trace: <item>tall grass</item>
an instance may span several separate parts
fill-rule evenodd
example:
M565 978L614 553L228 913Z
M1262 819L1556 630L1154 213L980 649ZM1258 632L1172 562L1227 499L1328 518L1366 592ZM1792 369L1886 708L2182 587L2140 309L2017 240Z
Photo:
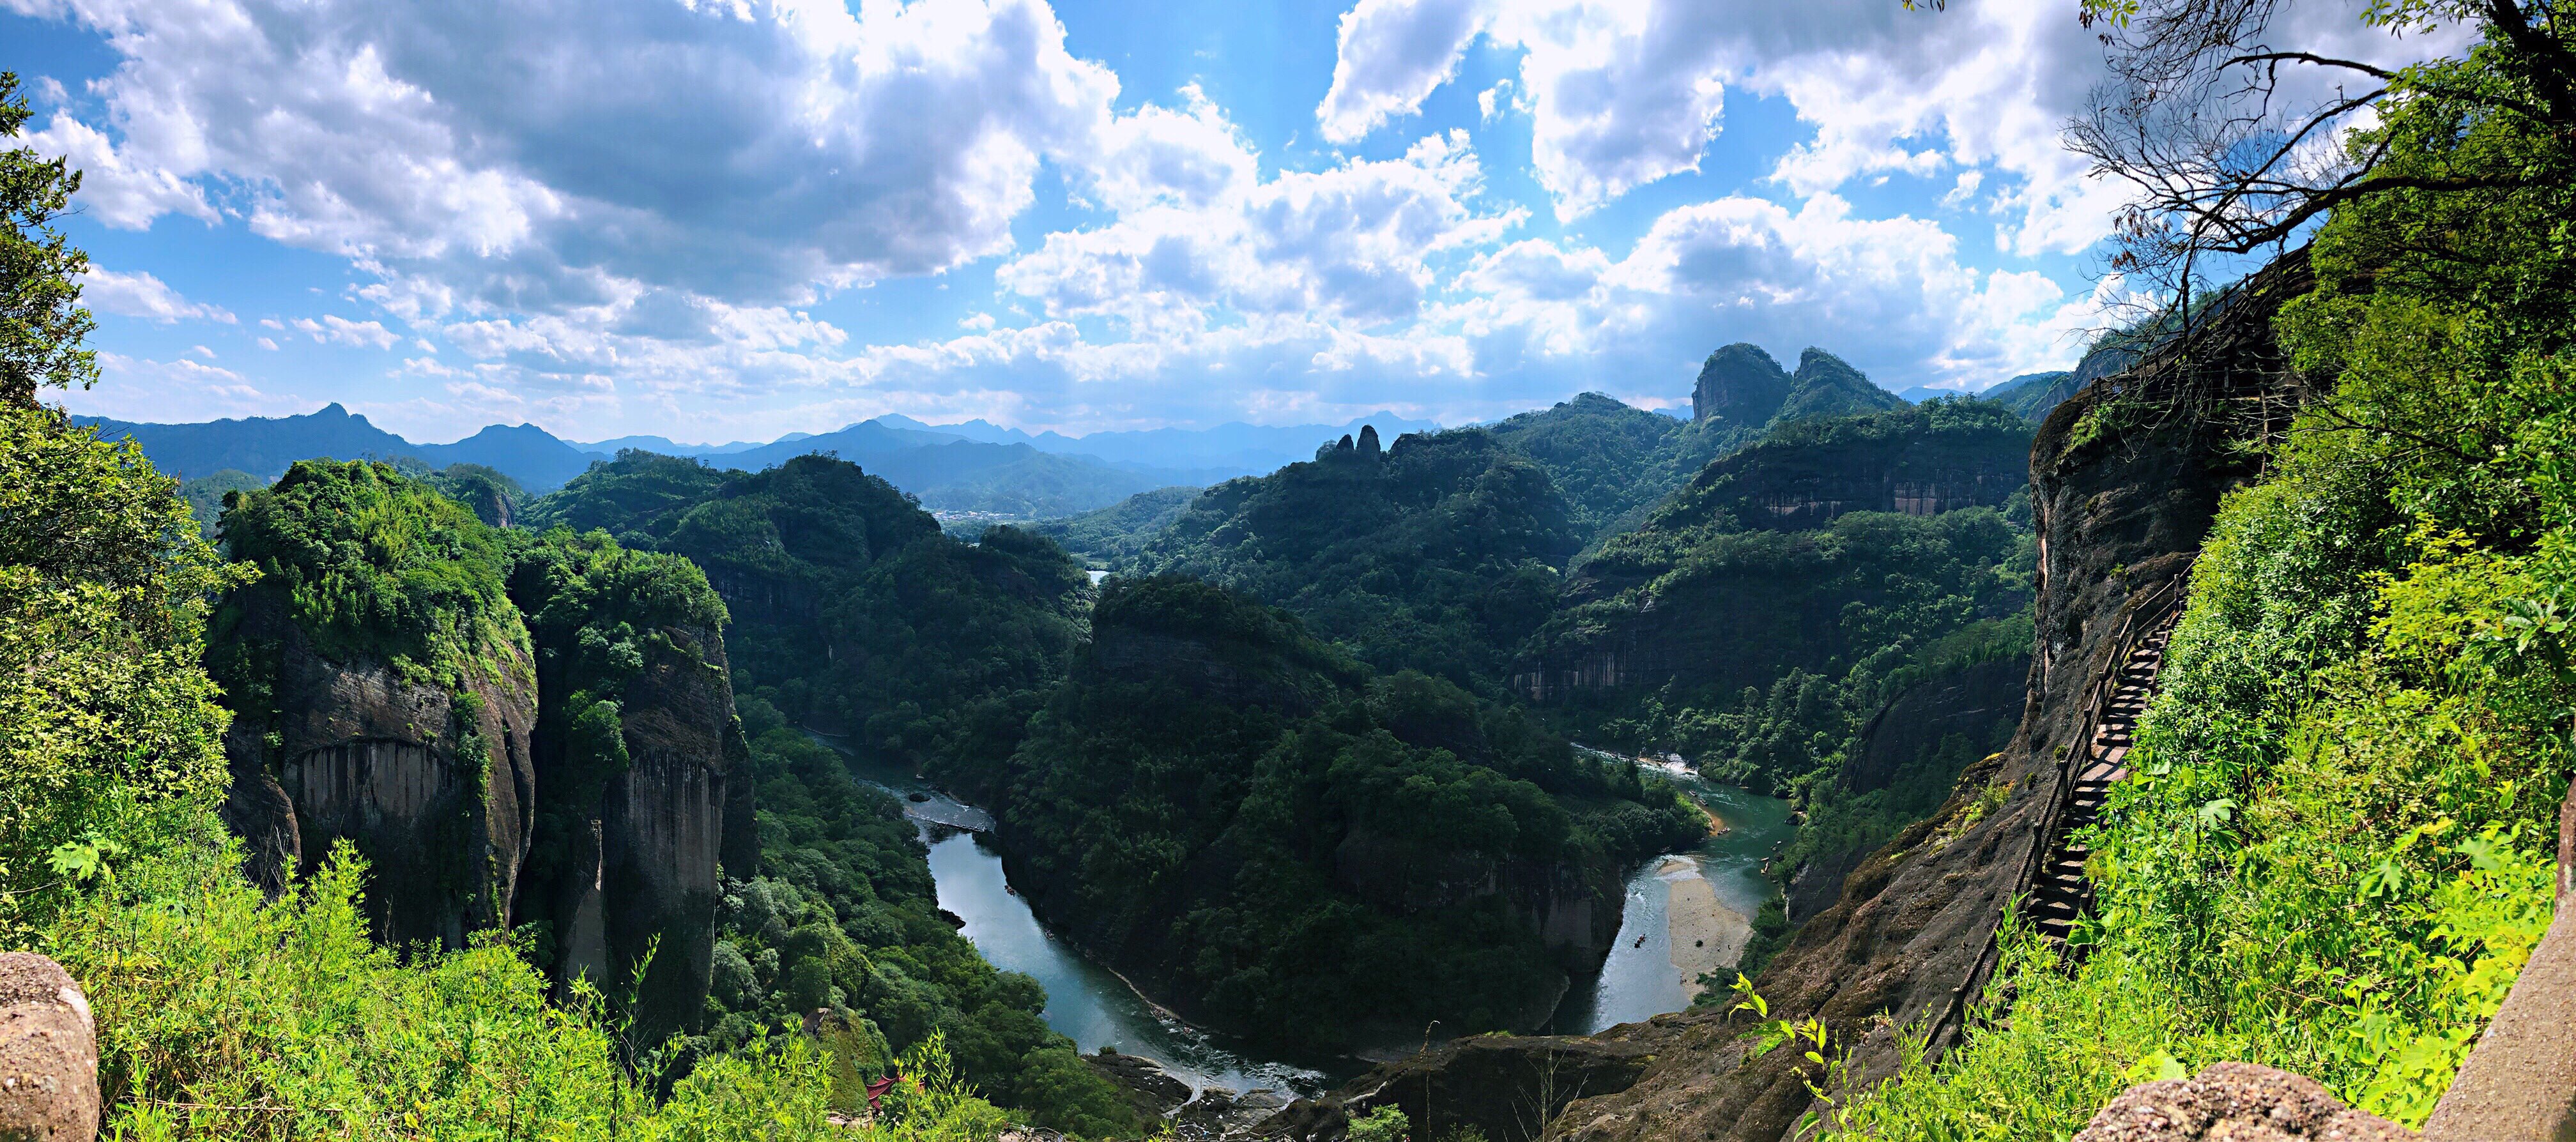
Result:
M683 1077L667 1082L663 1051L634 1049L597 995L585 992L567 1007L547 1003L545 981L504 942L489 938L459 953L412 949L407 958L372 943L358 902L365 866L341 849L310 879L272 903L236 874L232 853L196 846L136 863L59 916L45 948L85 984L100 1030L102 1084L110 1104L105 1136L118 1140L213 1139L667 1140L768 1142L823 1137L881 1142L992 1138L1007 1119L949 1079L936 1043L910 1060L929 1081L881 1121L858 1131L835 1127L827 1117L833 1086L827 1059L800 1036L787 1036L700 1061Z

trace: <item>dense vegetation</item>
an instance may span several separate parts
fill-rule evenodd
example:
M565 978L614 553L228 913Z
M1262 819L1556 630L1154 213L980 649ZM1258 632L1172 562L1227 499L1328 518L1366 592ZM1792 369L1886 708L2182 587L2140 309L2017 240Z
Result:
M513 558L503 534L482 526L469 510L380 462L301 461L270 489L233 497L219 526L229 555L260 570L259 582L237 594L214 620L215 661L237 712L273 697L276 645L255 646L234 634L254 606L270 605L310 639L316 652L333 662L384 660L406 681L462 689L470 676L498 682L514 662L522 671L531 660L527 630L505 589Z
M1565 604L1532 639L1528 658L1539 665L1616 647L1656 665L1636 667L1644 682L1570 689L1553 713L1564 727L1600 744L1680 752L1711 778L1786 794L1830 769L1861 721L1926 671L1933 645L1976 622L2004 619L2027 606L2036 557L2023 493L1994 508L1972 506L1925 516L1858 510L1802 530L1777 530L1764 503L1784 488L1809 496L1812 484L1900 461L1955 468L2026 451L2030 428L2017 417L1986 402L1943 402L1866 416L1787 424L1707 470L1656 508L1642 528L1610 539L1580 567Z
M1667 415L1635 408L1598 393L1585 393L1551 408L1519 414L1485 427L1484 431L1546 471L1560 493L1570 501L1572 521L1588 541L1621 526L1633 526L1637 517L1680 484L1742 434L1681 421Z
M2305 1072L2360 1108L2420 1125L2550 921L2555 820L2570 768L2567 712L2576 693L2567 615L2576 611L2576 507L2566 462L2576 422L2571 366L2568 110L2532 94L2535 62L2498 34L2466 56L2408 72L2354 153L2387 147L2380 169L2429 188L2381 193L2338 207L2312 247L2319 286L2274 323L2297 368L2332 385L2273 454L2267 479L2230 499L2193 573L2190 598L2133 764L2092 844L2101 916L2082 933L2092 954L2070 971L2043 945L2017 944L2011 1021L1987 1026L1929 1076L1917 1067L1852 1113L1849 1125L1875 1139L2067 1133L2133 1078L2240 1058Z
M1616 893L1621 863L1689 841L1705 831L1704 819L1665 784L1641 782L1635 767L1589 761L1515 712L1486 705L1443 679L1409 671L1379 677L1311 636L1297 619L1204 581L1168 576L1109 580L1094 615L1094 637L1073 677L1053 693L1013 755L949 758L935 771L997 809L1017 882L1048 917L1213 1020L1284 1040L1339 1047L1439 1018L1461 1031L1526 1026L1554 994L1562 960L1540 940L1513 887L1529 882Z
M995 527L973 544L943 535L936 520L886 482L840 460L806 455L759 474L717 472L696 462L631 451L577 479L530 510L538 523L610 530L627 546L683 554L701 567L730 605L735 626L729 644L738 689L760 694L800 724L857 732L869 747L913 762L1025 715L1036 692L1060 676L1079 636L1087 576L1058 547L1015 528Z
M971 544L950 537L911 499L845 461L810 455L760 473L721 472L693 461L628 450L532 506L530 519L556 527L549 545L574 552L599 546L646 548L702 566L734 619L727 641L758 787L759 867L729 870L704 1049L730 1049L828 1008L847 1032L834 1038L837 1063L866 1073L938 1033L966 1079L1045 1124L1099 1136L1135 1129L1113 1089L1041 1021L1044 993L1027 977L997 972L937 916L924 847L889 795L854 781L839 756L794 725L854 730L862 747L911 762L1013 736L1043 687L1060 677L1078 636L1088 577L1051 543L1003 526ZM592 539L570 539L570 527L598 528Z
M755 876L727 881L706 1047L737 1051L824 1008L852 1033L831 1037L837 1063L871 1075L885 1062L929 1042L944 1042L962 1078L998 1100L1027 1110L1036 1123L1096 1137L1133 1133L1138 1125L1110 1083L1080 1060L1071 1041L1049 1029L1040 1017L1047 997L1033 978L997 971L939 915L923 842L892 795L854 780L840 754L793 727L767 702L751 697L741 703L758 786L761 862Z
M1027 530L1056 542L1070 554L1096 568L1115 569L1134 557L1201 493L1195 487L1170 487L1137 494L1110 506L1077 515L1034 523Z
M1135 561L1142 573L1191 575L1223 584L1296 613L1316 635L1350 648L1364 663L1385 672L1413 669L1446 677L1463 686L1491 688L1517 644L1545 618L1561 567L1587 536L1545 471L1480 429L1403 436L1390 450L1340 447L1267 476L1232 480L1202 493Z
M191 811L222 790L224 766L219 739L227 721L213 684L199 666L208 596L250 578L247 569L221 564L174 493L177 482L158 474L132 445L109 446L48 408L0 407L0 714L0 943L25 943L76 889L63 858L148 849L163 833L188 827Z

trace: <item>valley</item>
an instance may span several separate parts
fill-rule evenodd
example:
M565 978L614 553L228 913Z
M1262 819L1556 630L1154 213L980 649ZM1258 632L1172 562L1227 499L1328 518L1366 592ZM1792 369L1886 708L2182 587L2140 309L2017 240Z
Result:
M485 9L210 0L191 12L73 0L0 13L0 661L0 1142L1987 1142L2545 1142L2576 1129L2576 326L2576 2L2390 0L2350 12L2169 0L1777 10L1388 0L1308 10L997 3L512 7L505 37Z

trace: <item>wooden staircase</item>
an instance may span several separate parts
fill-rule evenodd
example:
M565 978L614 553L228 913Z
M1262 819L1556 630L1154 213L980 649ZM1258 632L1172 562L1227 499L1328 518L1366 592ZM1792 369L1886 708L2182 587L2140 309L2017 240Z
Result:
M2085 755L2075 765L2061 811L2051 830L2053 843L2032 881L2026 907L2036 929L2048 940L2064 942L2078 917L2090 904L2091 892L2083 870L2090 853L2074 835L2099 819L2112 785L2130 775L2127 758L2135 742L2136 727L2153 695L2156 678L2180 608L2173 608L2131 648L2100 705Z

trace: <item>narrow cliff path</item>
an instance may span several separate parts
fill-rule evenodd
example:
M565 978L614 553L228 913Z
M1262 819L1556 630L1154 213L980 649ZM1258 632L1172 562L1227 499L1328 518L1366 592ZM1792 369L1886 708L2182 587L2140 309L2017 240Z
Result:
M2151 700L2167 644L2182 610L2177 599L2155 618L2150 629L2138 639L2098 693L2083 757L2072 762L2071 784L2049 832L2052 843L2031 884L2026 908L2042 937L2062 944L2068 937L2078 916L2091 904L2091 890L2083 869L2091 851L2074 834L2097 821L2113 784L2129 776L2128 756L2134 746L2136 727Z

